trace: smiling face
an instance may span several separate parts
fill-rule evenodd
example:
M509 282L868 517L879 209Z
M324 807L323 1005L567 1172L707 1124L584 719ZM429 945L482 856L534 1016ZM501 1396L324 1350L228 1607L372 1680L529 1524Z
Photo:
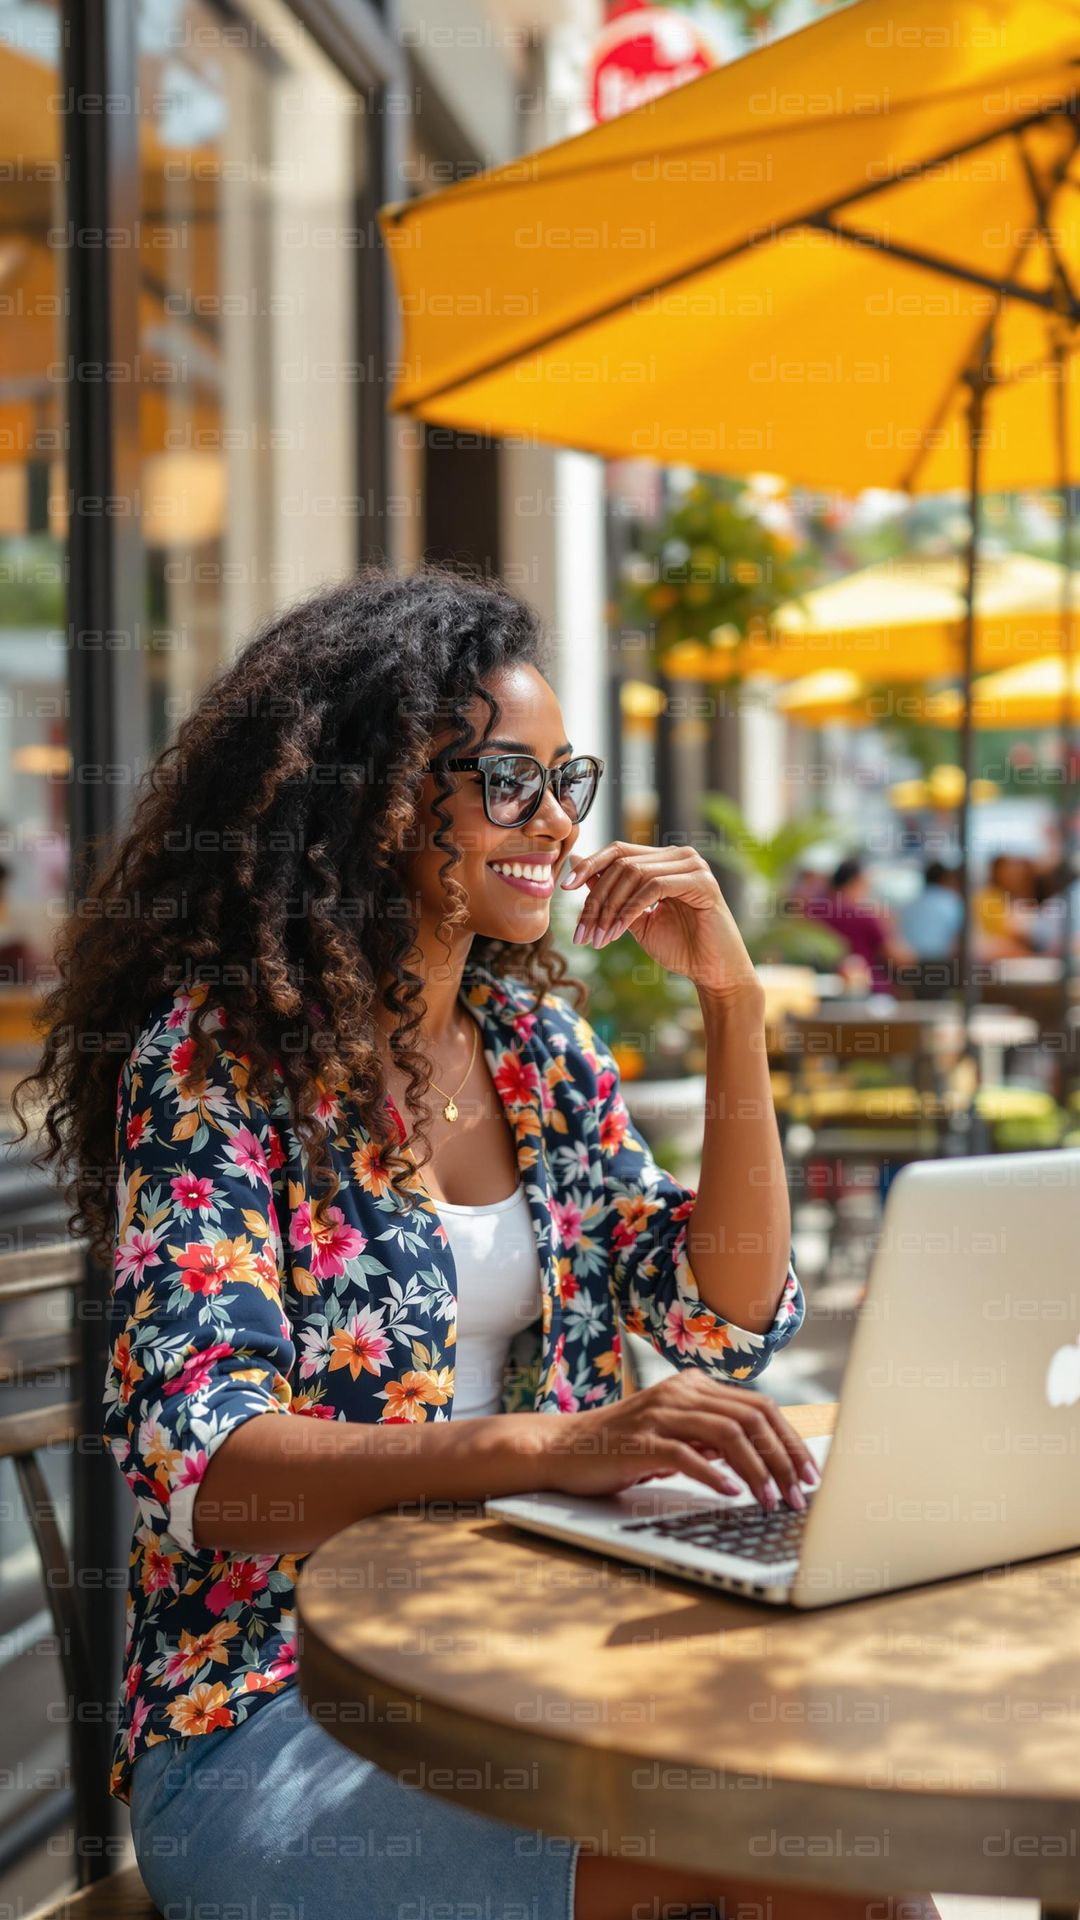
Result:
M579 827L560 806L549 785L536 812L520 827L495 825L485 817L481 774L462 771L454 775L459 789L443 802L452 822L448 833L463 856L453 873L468 897L468 933L509 942L533 942L545 932L559 868L578 837ZM559 705L550 686L533 666L518 663L495 674L484 684L499 704L500 716L489 739L480 744L489 709L477 697L467 711L474 730L471 741L458 749L457 758L511 751L532 753L545 768L562 764L572 756ZM406 874L410 896L419 900L421 917L437 925L447 904L439 872L445 856L433 839L439 823L431 808L437 791L433 774L425 778Z

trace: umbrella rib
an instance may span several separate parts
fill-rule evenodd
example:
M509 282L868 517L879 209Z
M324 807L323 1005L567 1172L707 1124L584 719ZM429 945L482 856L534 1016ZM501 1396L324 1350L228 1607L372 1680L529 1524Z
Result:
M1015 144L1018 149L1038 218L1044 241L1048 250L1059 285L1073 317L1077 314L1077 301L1066 266L1057 249L1049 222L1049 202L1036 175L1034 167L1020 132L1015 135ZM1055 187L1060 185L1068 165L1080 144L1079 134Z
M1069 104L1068 113L1074 124L1074 142L1069 152L1058 164L1054 191L1055 195L1069 178L1068 172L1080 144L1080 133L1076 125L1076 102L1074 98ZM929 424L934 427L940 423L959 382L968 378L970 363L969 359L954 376L948 387L943 391L940 403ZM928 449L924 446L923 450L917 453L901 483L901 489L906 492L911 491ZM1030 241L1025 238L1016 248L1012 269L1013 273L1018 270L1028 251ZM1024 127L1019 124L1012 130L1017 141ZM994 384L1005 385L1008 379L996 375Z
M803 221L804 225L830 233L839 238L938 273L950 279L964 281L1043 309L1058 311L1058 304L1051 292L1025 287L1014 281L985 274L924 250L893 241L887 241L872 233L844 226L826 214L813 216ZM1080 320L1080 306L1070 295L1070 317Z
M1064 108L1061 103L997 127L975 139L918 161L896 179L858 187L811 212L801 212L759 234L752 233L726 248L679 267L645 287L640 284L600 306L511 347L506 352L457 373L404 403L389 402L389 411L416 414L420 408L478 380L486 378L517 362L523 355L534 354L625 311L637 299L669 290L714 267L726 265L754 248L774 241L780 234L818 225L828 226L827 216L835 209L906 184L931 168L1066 112L1074 117L1078 102L1074 95ZM866 244L882 244L851 229L834 228L838 236ZM999 292L1013 291L1012 284L988 279L981 283ZM421 202L406 202L400 207L382 210L393 218L410 207L418 207ZM953 272L945 263L932 263L929 256L919 264L937 264L942 272ZM1018 296L1032 297L1033 290L1016 289ZM1046 297L1034 304L1047 305Z

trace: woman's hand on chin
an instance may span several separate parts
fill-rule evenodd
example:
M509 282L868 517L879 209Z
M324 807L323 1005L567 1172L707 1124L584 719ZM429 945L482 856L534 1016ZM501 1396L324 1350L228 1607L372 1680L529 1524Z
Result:
M564 888L586 887L588 891L574 937L575 944L591 944L597 950L629 929L656 964L691 978L701 994L718 1000L760 994L761 988L740 933L711 868L697 850L689 846L651 847L616 841L588 857L569 856L573 871L562 883Z

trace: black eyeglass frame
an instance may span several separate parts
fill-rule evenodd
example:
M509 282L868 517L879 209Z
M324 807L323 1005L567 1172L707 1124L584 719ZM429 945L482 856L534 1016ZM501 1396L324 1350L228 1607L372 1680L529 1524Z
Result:
M595 769L595 782L592 795L583 812L573 816L576 825L587 817L595 802L606 761L594 755L579 754L553 768L546 768L536 756L519 751L497 750L485 755L453 759L443 764L452 772L475 772L481 775L485 815L491 824L503 827L523 825L533 818L542 804L548 785L584 761ZM541 784L533 802L527 811L512 822L496 819L491 812L489 789L491 771L497 764L509 760L528 760L540 771ZM556 787L556 797L562 806L561 795Z

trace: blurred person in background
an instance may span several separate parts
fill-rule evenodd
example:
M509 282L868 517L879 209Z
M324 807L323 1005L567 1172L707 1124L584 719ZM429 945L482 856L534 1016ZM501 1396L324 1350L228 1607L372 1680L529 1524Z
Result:
M833 873L825 899L815 903L814 918L833 928L848 944L848 953L839 964L838 971L850 981L876 992L895 993L894 969L909 964L916 958L911 947L898 931L891 913L873 894L863 862L855 856L842 860Z
M1066 847L1060 819L1053 819L1048 823L1044 836L1048 850L1043 859L1035 865L1033 894L1038 910L1030 925L1031 940L1039 953L1060 957L1064 954L1066 915L1069 917L1074 951L1080 943L1080 879L1074 877L1073 861Z
M1064 894L1073 878L1073 863L1066 846L1060 818L1053 818L1044 826L1043 839L1047 850L1042 859L1035 863L1034 882L1034 898L1041 908L1048 900L1059 898Z
M1037 870L1034 862L1026 856L1002 852L991 858L984 883L975 890L972 901L973 923L973 953L977 960L1029 957L1038 951L1033 929L1038 908L1036 894Z
M956 952L963 921L963 904L958 884L959 872L939 860L930 860L924 868L922 889L918 895L901 910L900 931L917 961L938 961L952 958Z

